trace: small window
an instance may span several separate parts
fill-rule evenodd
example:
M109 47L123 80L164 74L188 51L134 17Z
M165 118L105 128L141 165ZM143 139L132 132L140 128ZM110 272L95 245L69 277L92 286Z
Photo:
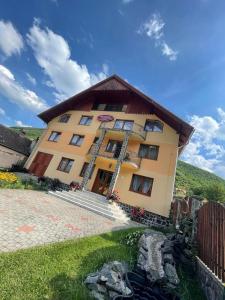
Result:
M114 126L114 128L120 130L120 129L123 130L132 130L134 122L135 121L121 120L116 120Z
M65 114L61 116L60 115L59 122L63 123L67 123L69 120L71 115L69 114Z
M157 160L158 157L159 147L160 146L152 145L141 144L140 146L138 155L139 157L153 160Z
M84 137L85 136L74 134L71 139L70 144L70 145L81 146L82 142L83 144Z
M98 103L94 104L92 109L94 110L103 111L124 111L124 105L125 107L125 111L127 106L128 105L118 104L107 104L101 103Z
M82 177L84 177L86 171L89 163L87 162L86 161L83 165L79 176ZM89 180L91 178L95 168L95 164L94 167L93 167L89 177Z
M60 132L52 131L48 139L48 141L58 142L56 141L58 141L61 134Z
M81 125L86 125L87 126L91 124L92 120L93 117L89 116L82 116L79 123Z
M154 132L162 132L163 130L163 123L157 120L146 120L145 126L144 129L145 131Z
M60 162L59 166L58 166L57 170L64 172L69 173L72 167L74 160L66 158L63 157Z
M132 177L132 179L130 187L130 191L131 191L145 195L146 195L150 196L151 194L153 183L153 178L151 178L143 176L135 175L135 173Z

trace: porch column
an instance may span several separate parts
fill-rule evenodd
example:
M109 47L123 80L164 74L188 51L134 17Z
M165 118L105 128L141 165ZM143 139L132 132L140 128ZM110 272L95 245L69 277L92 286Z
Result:
M130 131L126 131L125 134L125 135L121 149L119 156L117 160L117 161L113 175L110 183L107 195L109 196L113 191L114 191L118 176L119 176L120 171L122 163L126 154L129 138L129 137L131 133Z
M85 172L81 185L81 189L84 190L86 189L86 186L88 182L90 175L94 166L95 161L98 155L100 147L104 139L106 131L106 129L102 129L98 140L94 147L91 159Z

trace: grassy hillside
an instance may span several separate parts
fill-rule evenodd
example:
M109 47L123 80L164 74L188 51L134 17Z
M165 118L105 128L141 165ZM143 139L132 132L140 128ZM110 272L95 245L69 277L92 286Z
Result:
M25 131L26 135L26 137L30 138L32 140L36 139L38 137L42 134L43 130L42 128L36 128L20 127L11 127L11 129L16 130L14 131L18 132L22 130Z
M201 169L189 164L182 161L178 161L177 171L176 176L176 188L182 188L188 190L196 187L203 186L208 186L209 184L216 183L220 183L224 185L225 188L225 180L219 177L214 174Z
M188 190L199 186L206 186L212 183L222 183L225 187L225 180L211 173L198 168L186 163L182 161L178 161L177 171L176 178L176 188ZM35 139L40 136L43 131L43 129L39 128L31 128L11 127L16 131L18 131L22 129L26 132L26 136L31 139Z

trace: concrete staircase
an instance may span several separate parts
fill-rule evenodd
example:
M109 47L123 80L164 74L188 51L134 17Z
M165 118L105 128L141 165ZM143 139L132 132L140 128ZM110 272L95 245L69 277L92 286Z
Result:
M105 197L88 191L49 191L48 193L59 198L63 200L74 204L91 211L97 214L101 215L110 219L125 223L129 223L130 219L129 218L123 210L114 202L111 204L107 201Z

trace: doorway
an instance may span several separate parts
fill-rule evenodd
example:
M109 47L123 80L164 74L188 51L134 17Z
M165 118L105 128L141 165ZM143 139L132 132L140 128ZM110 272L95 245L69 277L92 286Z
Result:
M33 174L39 177L44 175L45 172L52 159L53 155L46 153L42 152L38 152L32 162L29 168L29 173Z
M106 196L108 191L109 186L112 178L113 172L108 171L100 169L98 171L93 185L92 192Z

